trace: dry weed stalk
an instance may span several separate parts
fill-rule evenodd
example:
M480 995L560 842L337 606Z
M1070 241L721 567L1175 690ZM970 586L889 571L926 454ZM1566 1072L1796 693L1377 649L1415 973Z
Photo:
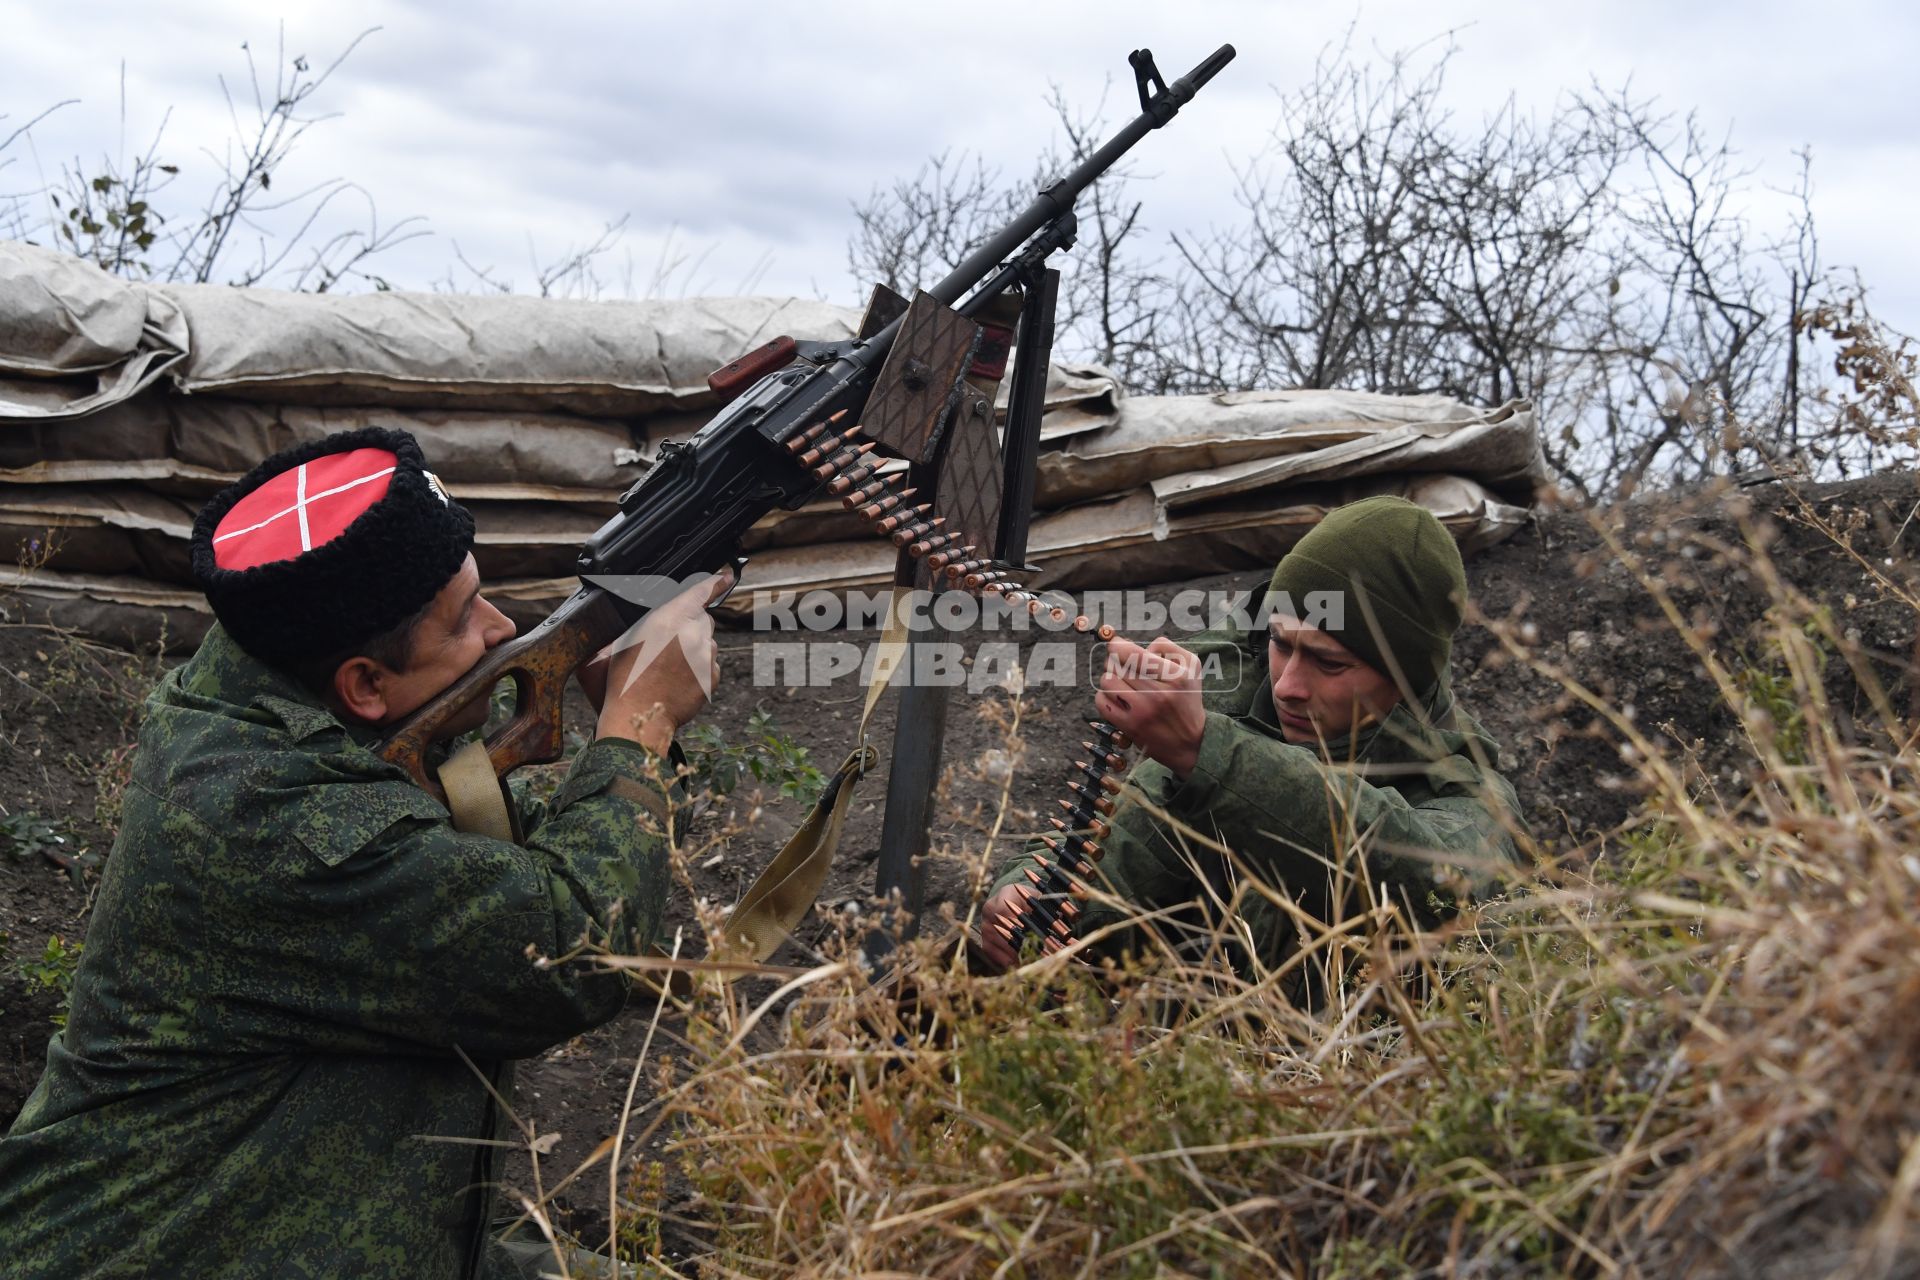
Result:
M1713 749L1668 740L1532 649L1524 626L1494 626L1507 658L1548 674L1606 724L1645 797L1633 821L1549 863L1440 930L1419 930L1351 857L1327 874L1352 878L1351 913L1329 923L1295 912L1300 945L1278 971L1228 969L1237 900L1291 901L1241 868L1215 937L1174 938L1130 968L1087 966L1102 938L999 978L975 978L933 939L912 944L913 1001L849 964L854 924L827 962L750 997L711 985L685 1007L693 1065L648 1104L648 1131L673 1123L681 1166L696 1186L703 1275L1112 1275L1902 1275L1920 1265L1920 765L1900 664L1863 650L1830 612L1788 586L1765 556L1766 528L1736 512L1737 539L1674 532L1657 560L1608 526L1601 535L1687 644L1725 709L1730 738ZM1771 607L1744 635L1684 611L1670 584L1687 574L1747 574ZM1304 976L1325 998L1309 1009L1297 1002Z
M893 1004L854 980L797 1012L788 1037L757 1056L733 1046L690 1079L686 1157L709 1191L719 1270L746 1273L1111 1274L1218 1268L1228 1274L1368 1275L1549 1270L1614 1276L1736 1271L1791 1257L1800 1273L1892 1274L1915 1263L1920 977L1920 862L1908 849L1920 820L1908 723L1875 667L1820 608L1793 593L1750 546L1700 545L1701 555L1744 564L1770 596L1765 659L1746 661L1679 611L1658 569L1614 545L1689 644L1741 728L1744 786L1707 788L1702 767L1562 672L1563 687L1609 720L1648 795L1639 821L1439 933L1418 934L1390 908L1375 907L1330 924L1299 918L1302 943L1289 966L1317 967L1333 998L1311 1014L1296 1006L1286 971L1240 980L1169 954L1097 983L1055 959L997 981L967 978L928 960L919 985L927 1019L903 1024ZM1836 679L1855 687L1874 714L1845 739L1828 704ZM1241 894L1274 892L1242 875Z

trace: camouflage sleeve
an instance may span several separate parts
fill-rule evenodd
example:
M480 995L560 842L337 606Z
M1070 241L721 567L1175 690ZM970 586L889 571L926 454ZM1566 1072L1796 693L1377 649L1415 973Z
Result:
M1166 811L1167 798L1180 784L1164 766L1148 759L1134 769L1111 822L1111 832L1103 843L1104 855L1095 865L1096 887L1110 898L1095 895L1085 903L1075 931L1079 937L1089 937L1101 930L1134 918L1141 912L1191 902L1202 893L1202 880L1180 834L1163 827L1160 814ZM1100 949L1116 955L1137 945L1136 929L1117 931Z
M1440 788L1434 796L1414 806L1395 788L1373 785L1349 769L1325 764L1313 750L1259 734L1217 713L1209 713L1196 767L1167 798L1169 814L1217 829L1226 845L1255 860L1254 869L1276 886L1322 883L1348 850L1364 839L1367 868L1375 884L1393 885L1423 916L1444 915L1460 896L1481 892L1494 878L1494 867L1518 861L1510 815L1518 811L1510 785L1496 773L1476 769Z
M1178 643L1202 658L1202 700L1207 711L1238 715L1246 713L1255 694L1266 689L1266 649L1246 632L1235 629L1221 629L1199 633Z
M325 856L289 857L295 872L216 886L207 903L209 923L232 942L232 954L216 957L238 1026L227 1028L232 1039L264 1050L370 1052L458 1046L479 1057L527 1057L611 1018L625 1001L626 979L579 963L545 963L586 943L624 953L643 948L658 930L668 887L666 803L648 753L625 739L601 739L579 755L540 825L524 846L455 831L449 821L404 816L359 846Z
M521 831L530 835L544 823L549 813L548 801L532 796L530 786L521 779L513 778L508 783L510 801Z
M1255 691L1265 691L1265 652L1254 645L1245 631L1229 628L1196 633L1177 642L1203 658L1203 702L1209 712L1244 713ZM1192 879L1186 865L1170 866L1158 854L1165 842L1153 838L1142 814L1124 810L1116 823L1122 828L1122 840L1108 842L1108 855L1101 868L1117 885L1124 884L1121 894L1135 901L1177 901L1191 895ZM1032 865L1030 854L1043 848L1035 841L1006 860L986 893L988 897L1015 883L1024 882L1024 869ZM1156 803L1171 789L1171 782L1162 767L1147 760L1136 769L1132 778L1137 788L1152 778ZM1153 890L1153 897L1135 897L1134 890Z
M1179 784L1160 763L1145 760L1129 774L1129 786L1111 822L1111 832L1102 844L1104 855L1097 864L1098 888L1121 901L1149 909L1190 901L1198 894L1200 883L1194 868L1175 843L1164 836L1152 811L1136 802L1138 797L1147 799L1155 808L1164 808L1168 796ZM1084 903L1075 933L1082 938L1129 917L1133 912L1096 896ZM1009 861L988 894L1024 880L1025 869L1033 865L1029 853L1046 851L1036 843ZM1125 948L1129 937L1118 934L1106 949L1117 952Z

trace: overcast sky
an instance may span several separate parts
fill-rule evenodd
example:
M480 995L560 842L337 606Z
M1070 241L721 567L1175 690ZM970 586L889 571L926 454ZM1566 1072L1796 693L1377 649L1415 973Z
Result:
M217 78L224 75L248 121L244 41L270 84L279 43L321 67L375 26L312 104L337 116L309 132L275 190L340 176L359 184L387 222L417 215L430 233L384 257L378 269L402 288L461 278L451 247L525 289L538 262L551 262L624 214L629 226L603 272L615 292L646 289L660 263L678 263L666 293L791 292L855 302L844 259L853 201L943 149L973 150L1023 174L1052 135L1048 84L1084 105L1109 92L1110 119L1132 113L1128 49L1150 45L1170 79L1225 41L1241 55L1171 126L1136 149L1155 235L1233 219L1233 167L1264 148L1280 91L1301 81L1330 41L1389 51L1452 35L1449 102L1470 119L1514 95L1523 109L1545 112L1566 89L1627 83L1675 110L1696 109L1753 164L1756 210L1794 178L1796 148L1814 152L1815 210L1828 263L1859 268L1885 321L1920 332L1920 260L1912 227L1920 183L1913 66L1920 60L1920 4L1868 0L1836 11L1797 2L1557 4L1453 0L1341 4L1218 0L913 4L815 0L812 4L396 3L261 4L259 0L95 0L79 12L39 0L0 0L0 138L55 101L76 98L0 155L0 192L30 189L77 157L90 173L101 152L142 150L169 108L162 155L187 167L175 196L207 187L206 157L234 135ZM127 107L124 143L119 112L122 63Z

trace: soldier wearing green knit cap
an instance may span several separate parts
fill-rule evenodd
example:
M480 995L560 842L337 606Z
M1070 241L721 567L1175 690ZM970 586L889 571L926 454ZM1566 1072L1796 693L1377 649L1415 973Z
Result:
M1419 923L1434 924L1492 883L1500 866L1516 861L1525 831L1511 786L1498 772L1497 745L1454 700L1447 668L1468 593L1460 554L1435 516L1404 499L1377 496L1330 512L1277 566L1256 631L1208 632L1181 645L1163 636L1145 647L1115 638L1095 702L1096 713L1129 735L1147 758L1129 774L1097 871L1120 906L1094 897L1075 924L1081 938L1135 915L1156 914L1157 941L1135 927L1111 935L1114 949L1207 947L1224 935L1234 963L1252 976L1282 966L1301 938L1300 921L1277 898L1326 923L1390 898ZM1005 868L983 911L984 951L1003 966L1015 959L996 922L1013 918L1029 888L1026 853ZM1220 919L1228 903L1237 903L1234 921ZM1271 893L1244 884L1256 876Z

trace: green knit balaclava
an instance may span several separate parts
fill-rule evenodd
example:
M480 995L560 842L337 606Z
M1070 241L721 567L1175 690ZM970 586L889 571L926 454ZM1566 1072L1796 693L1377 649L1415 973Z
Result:
M1411 697L1425 698L1448 667L1452 637L1462 618L1467 595L1462 559L1452 538L1429 511L1403 498L1382 496L1362 500L1333 510L1281 560L1271 579L1269 606L1291 605L1292 616L1317 625L1370 665L1392 679L1397 666ZM1342 607L1316 611L1309 594L1332 591Z

